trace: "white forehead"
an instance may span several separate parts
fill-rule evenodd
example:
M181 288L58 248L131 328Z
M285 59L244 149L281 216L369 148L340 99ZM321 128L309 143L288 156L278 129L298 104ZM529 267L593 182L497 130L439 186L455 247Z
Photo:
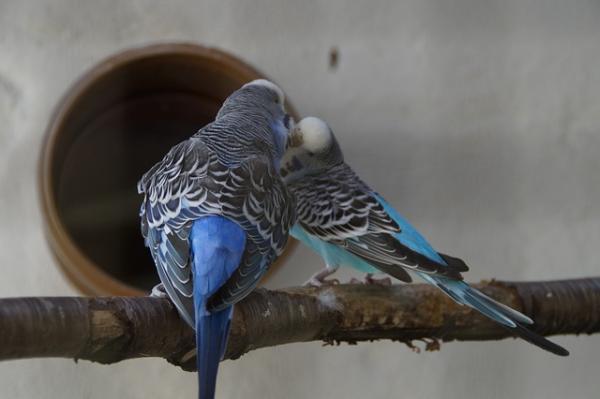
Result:
M278 96L281 104L285 103L284 102L285 97L283 92L281 88L272 82L268 80L264 79L257 79L245 84L243 87L252 86L262 86L267 88L275 92Z
M303 147L309 151L316 152L329 148L332 141L332 134L328 125L321 119L314 117L305 117L297 124L297 128L302 132Z

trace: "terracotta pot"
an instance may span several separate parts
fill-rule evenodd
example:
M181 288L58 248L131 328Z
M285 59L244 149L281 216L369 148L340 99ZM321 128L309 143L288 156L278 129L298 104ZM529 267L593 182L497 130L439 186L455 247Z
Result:
M199 128L212 120L224 98L244 83L264 75L235 57L221 51L190 44L160 44L129 50L106 59L84 75L67 93L58 107L49 125L41 156L39 184L48 240L59 264L71 282L86 295L144 295L158 282L153 263L140 235L138 211L141 199L136 190L136 184L142 174L163 156L171 146L187 138ZM272 269L276 269L286 260L284 255Z

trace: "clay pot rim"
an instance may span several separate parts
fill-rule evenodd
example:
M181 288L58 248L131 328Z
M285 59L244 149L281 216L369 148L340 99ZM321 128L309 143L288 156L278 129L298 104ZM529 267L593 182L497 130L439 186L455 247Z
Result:
M218 49L187 42L151 44L123 50L104 59L83 73L70 87L55 107L44 135L38 166L38 192L45 228L45 234L56 261L69 281L85 294L118 295L126 296L145 295L146 293L113 277L101 269L84 253L72 239L60 217L55 197L54 182L52 171L58 138L70 116L73 108L79 100L97 80L128 64L144 59L173 55L177 56L203 58L233 75L248 76L248 80L265 77L258 70L232 55ZM293 240L289 240L293 247L297 243ZM288 254L294 249L288 246ZM290 104L290 113L295 114Z

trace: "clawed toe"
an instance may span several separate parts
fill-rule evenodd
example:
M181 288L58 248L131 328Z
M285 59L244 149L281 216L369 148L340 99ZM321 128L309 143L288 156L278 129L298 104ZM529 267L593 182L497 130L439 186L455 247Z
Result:
M150 292L150 297L164 298L168 298L168 295L163 284L161 283L156 285L152 288L151 294Z
M304 283L303 286L308 287L320 287L322 286L322 282L317 279L311 278Z
M372 277L367 275L365 278L365 284L372 285L389 286L393 285L392 284L391 278L387 277L379 279L376 279Z
M339 280L337 279L327 279L311 278L303 284L304 286L313 287L319 287L336 285L340 284Z
M309 280L304 283L304 286L320 287L324 286L328 286L340 284L339 280L334 278L330 279L325 278L336 272L337 267L328 266L311 276Z
M359 280L355 278L352 278L349 282L349 284L357 284L372 285L387 286L391 286L392 282L391 278L387 277L379 279L377 279L373 278L371 274L366 274L364 280Z

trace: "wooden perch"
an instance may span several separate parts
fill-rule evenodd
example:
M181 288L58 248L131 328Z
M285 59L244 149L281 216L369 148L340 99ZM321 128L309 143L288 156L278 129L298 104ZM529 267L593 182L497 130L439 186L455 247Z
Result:
M322 288L293 288L275 291L258 289L236 306L226 357L234 360L250 350L289 343L319 340L329 343L366 341L388 339L409 343L413 340L424 340L434 350L438 341L467 340L495 340L511 336L508 331L466 307L458 306L437 289L430 286L416 284L387 287L364 285L340 285ZM112 363L127 359L143 357L162 357L187 370L194 370L194 332L180 320L174 308L167 299L136 297L81 298L75 297L44 297L40 298L9 298L0 300L0 360L39 357L58 357L84 359L102 363ZM495 281L476 285L488 295L532 317L536 321L535 330L542 335L594 333L600 331L600 277L572 280L516 283Z

